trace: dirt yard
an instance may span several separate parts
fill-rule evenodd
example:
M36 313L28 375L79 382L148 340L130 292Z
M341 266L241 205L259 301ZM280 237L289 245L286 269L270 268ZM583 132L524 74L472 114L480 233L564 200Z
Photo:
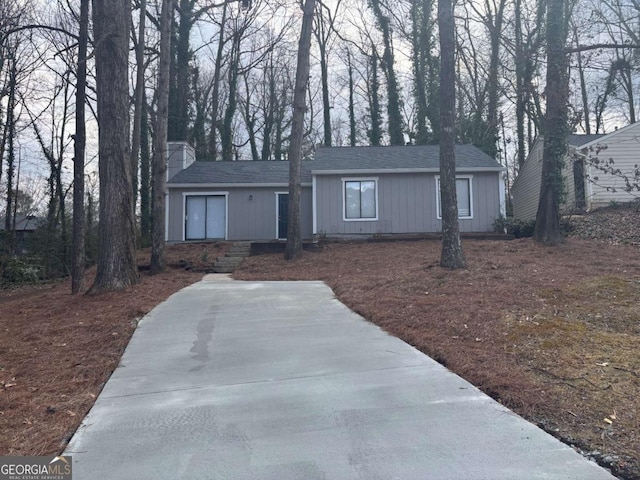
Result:
M326 281L342 301L369 320L425 352L523 416L610 468L623 479L640 479L640 308L640 250L636 247L573 239L558 248L544 248L528 240L463 242L469 268L459 271L443 271L438 265L439 241L416 241L358 244L328 244L321 252L306 252L301 260L286 264L278 254L247 258L234 278L247 280L318 279ZM202 277L202 273L184 270L185 263L196 269L207 268L228 245L201 245L179 245L168 249L171 270L154 278L142 273L142 283L128 291L94 297L70 295L68 282L0 291L0 455L50 454L61 450L91 406L117 362L139 318L172 293ZM139 263L148 263L148 254L143 254Z

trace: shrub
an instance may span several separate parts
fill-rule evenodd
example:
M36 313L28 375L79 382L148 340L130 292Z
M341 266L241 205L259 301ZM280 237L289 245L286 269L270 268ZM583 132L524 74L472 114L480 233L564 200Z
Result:
M0 282L4 285L10 285L31 284L36 283L42 278L42 267L37 259L33 257L6 257L2 263L2 269L0 273Z
M494 231L501 233L505 233L512 235L516 238L532 237L535 229L535 220L524 221L510 217L499 216L494 223Z

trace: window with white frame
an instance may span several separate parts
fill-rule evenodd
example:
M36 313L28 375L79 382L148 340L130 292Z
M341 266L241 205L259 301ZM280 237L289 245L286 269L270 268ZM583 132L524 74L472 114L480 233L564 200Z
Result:
M458 211L458 217L461 219L468 219L473 218L472 186L472 176L456 176L456 191ZM436 175L436 193L437 215L438 220L442 218L440 187L440 177Z
M370 220L377 220L377 179L372 178L370 179L343 179L343 199L344 209L343 213L345 221Z

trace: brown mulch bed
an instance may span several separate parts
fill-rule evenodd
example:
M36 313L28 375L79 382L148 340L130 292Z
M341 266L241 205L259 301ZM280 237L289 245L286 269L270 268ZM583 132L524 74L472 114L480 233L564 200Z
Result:
M566 219L572 236L600 241L612 244L627 244L640 246L640 199L629 203L617 204L595 210L587 214L572 216Z
M284 262L279 254L248 258L233 278L249 280L325 280L340 300L367 319L422 350L499 401L622 476L631 479L640 479L640 431L639 427L640 369L640 253L637 248L572 239L558 248L545 248L528 240L463 242L469 266L465 270L449 271L438 267L440 244L436 240L371 244L328 244L322 252L308 253L293 263Z
M469 268L457 271L442 270L438 265L440 242L427 240L381 243L328 244L320 252L306 252L301 259L287 264L279 254L247 258L233 278L266 280L317 279L326 281L340 299L361 315L424 351L517 412L628 479L640 479L640 322L640 251L637 247L606 244L590 240L572 239L558 248L545 248L527 240L501 241L463 241ZM172 293L202 277L202 271L185 271L185 265L200 270L207 269L228 244L170 246L167 251L171 268L166 273L150 278L143 269L141 284L126 291L96 296L71 296L68 282L26 287L0 293L0 455L43 455L61 451L113 370L139 318ZM140 264L148 263L148 252L141 253Z
M167 272L151 277L145 272L149 259L149 251L140 252L141 283L125 291L103 294L96 296L70 295L70 281L17 288L0 292L0 455L46 455L61 451L93 404L102 387L117 365L139 319L174 292L201 279L203 270L211 267L215 258L230 247L225 244L169 246L166 251ZM95 272L89 271L87 281L88 287ZM184 269L186 261L190 270Z

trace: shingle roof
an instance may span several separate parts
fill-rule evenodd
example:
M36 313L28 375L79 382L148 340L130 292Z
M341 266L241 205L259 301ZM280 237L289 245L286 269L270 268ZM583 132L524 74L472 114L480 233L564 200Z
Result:
M426 146L385 146L373 147L369 146L357 147L317 147L316 154L312 171L361 169L367 170L410 169L439 169L439 145L428 145ZM473 145L456 145L455 149L456 167L460 170L472 168L483 168L499 170L501 167L497 161Z
M318 147L313 160L302 162L302 183L311 183L311 172L321 173L325 171L391 170L402 169L412 170L423 169L439 170L439 145L424 146L341 147ZM181 171L169 180L168 184L249 184L253 183L268 184L287 184L289 175L289 161L237 161L235 162L196 162L186 169ZM457 169L462 171L466 169L481 169L498 170L502 168L497 161L472 145L456 145L455 152Z
M568 145L571 145L577 147L584 145L604 136L605 134L572 134L568 136L567 141Z
M217 162L195 162L186 169L181 171L169 180L168 184L202 184L206 183L237 184L266 183L264 184L287 184L289 180L289 161L241 161L229 162L219 161ZM302 173L302 183L311 182L310 168L306 165L311 162L303 162Z

